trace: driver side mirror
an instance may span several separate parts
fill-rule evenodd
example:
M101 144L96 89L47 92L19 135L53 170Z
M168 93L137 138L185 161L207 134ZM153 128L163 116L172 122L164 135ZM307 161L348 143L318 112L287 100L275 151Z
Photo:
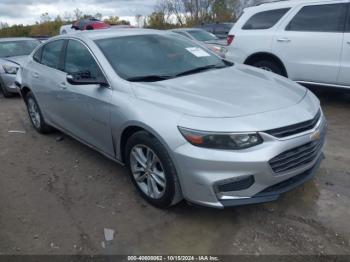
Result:
M66 78L68 83L72 85L99 85L103 87L108 87L108 83L106 79L103 77L93 77L91 76L91 72L87 71L83 71L85 72L80 72L68 74Z

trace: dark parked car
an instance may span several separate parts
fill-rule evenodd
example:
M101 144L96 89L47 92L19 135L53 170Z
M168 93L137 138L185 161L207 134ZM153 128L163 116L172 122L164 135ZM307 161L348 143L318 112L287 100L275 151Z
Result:
M234 23L216 23L214 24L203 24L197 27L216 35L219 39L226 39L231 28L233 27Z

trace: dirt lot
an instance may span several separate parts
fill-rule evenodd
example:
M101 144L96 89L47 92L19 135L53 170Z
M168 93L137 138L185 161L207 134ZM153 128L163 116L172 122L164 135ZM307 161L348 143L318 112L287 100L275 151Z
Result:
M350 94L333 91L318 90L317 94L321 100L330 125L325 160L315 179L300 188L286 194L279 200L273 203L222 210L194 207L183 203L170 210L158 210L146 204L137 194L124 169L78 142L68 137L61 141L57 141L58 133L46 136L39 135L32 128L27 117L24 105L20 98L4 99L0 93L0 254L215 254L350 254ZM105 227L115 230L114 240L103 245ZM22 130L27 133L9 133L10 130Z

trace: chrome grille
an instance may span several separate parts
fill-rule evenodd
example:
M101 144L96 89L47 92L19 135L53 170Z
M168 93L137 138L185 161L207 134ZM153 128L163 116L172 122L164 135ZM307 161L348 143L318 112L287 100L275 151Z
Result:
M270 160L269 163L274 172L278 174L298 168L308 164L314 161L317 157L324 143L324 136L321 140L311 142L290 150L286 151L283 153Z
M315 117L311 120L296 124L284 127L271 130L265 131L264 132L278 138L282 138L294 135L300 133L310 130L314 128L318 122L321 116L321 111L319 110Z

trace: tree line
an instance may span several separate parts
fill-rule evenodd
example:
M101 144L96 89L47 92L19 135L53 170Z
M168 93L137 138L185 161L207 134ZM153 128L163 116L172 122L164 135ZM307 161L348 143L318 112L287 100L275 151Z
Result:
M159 0L153 13L149 16L145 18L145 27L160 29L167 29L177 27L190 27L205 23L234 22L237 16L235 11L242 1L239 0Z
M51 37L59 34L60 26L65 25L72 24L73 22L81 19L94 18L101 20L103 16L100 12L93 15L88 14L84 14L81 10L75 8L73 14L64 14L64 17L58 16L53 18L47 13L42 14L39 21L32 25L23 25L21 24L10 26L6 23L0 21L0 37L26 37L43 36L47 36ZM130 21L122 20L117 16L111 16L102 20L110 25L130 25Z
M270 0L158 0L153 12L148 16L136 15L135 19L137 26L141 27L159 29L168 29L178 27L190 27L198 25L202 23L231 22L235 21L239 14L240 10L248 5L252 5L258 3ZM80 9L75 9L72 14L65 13L62 17L58 16L53 18L47 13L42 14L39 21L32 25L16 25L10 26L0 21L0 37L37 36L53 36L59 34L59 30L62 25L70 24L74 21L86 18L93 17L102 20L103 16L100 12L93 15L85 14ZM129 21L122 20L117 16L112 16L103 20L107 23L113 25L130 25Z

